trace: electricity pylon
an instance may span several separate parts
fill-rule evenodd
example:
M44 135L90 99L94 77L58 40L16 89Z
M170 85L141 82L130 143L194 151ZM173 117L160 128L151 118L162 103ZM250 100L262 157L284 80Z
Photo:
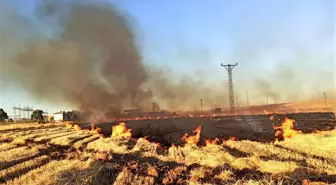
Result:
M232 72L234 68L234 67L238 65L238 63L234 64L229 64L225 65L221 64L222 67L226 67L225 68L228 72L228 77L229 93L229 97L230 109L230 113L231 115L235 115L235 109L234 94L233 85L232 76Z

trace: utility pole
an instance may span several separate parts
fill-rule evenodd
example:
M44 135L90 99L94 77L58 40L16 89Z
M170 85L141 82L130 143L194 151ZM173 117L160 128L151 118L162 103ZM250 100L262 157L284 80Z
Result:
M239 108L239 97L237 93L236 96L236 107Z
M249 102L248 91L246 89L246 102L248 108L250 104Z
M21 120L22 119L21 112L21 108L19 103L19 107L17 108L19 108L18 113L19 111L19 119Z
M196 113L196 105L194 103L194 113Z
M268 106L268 95L266 95L266 103Z
M232 76L232 72L234 68L234 67L238 65L238 63L234 64L229 64L225 65L221 64L222 67L226 67L225 68L228 72L228 78L229 92L229 96L230 110L230 114L233 115L235 114L235 110L234 95L233 85Z
M201 110L201 114L203 111L203 107L202 109L203 105L203 99L200 99Z
M155 102L152 102L152 112L155 112Z
M15 122L17 119L16 111L15 107L15 103L14 101L13 112L13 118Z
M325 91L323 94L325 102L325 106L327 107L327 96Z

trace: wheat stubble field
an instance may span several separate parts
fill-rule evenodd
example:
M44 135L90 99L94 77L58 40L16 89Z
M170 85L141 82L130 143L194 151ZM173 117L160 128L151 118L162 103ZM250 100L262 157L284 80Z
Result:
M5 184L39 185L44 184L168 184L331 184L336 182L336 130L327 131L305 134L295 131L296 135L283 141L273 142L260 142L233 138L226 140L208 140L205 145L197 145L201 131L201 127L196 128L194 134L187 135L183 138L184 144L179 146L164 147L157 143L150 142L145 138L132 139L129 129L122 124L113 127L112 135L108 137L98 134L96 130L84 130L71 123L50 123L46 124L26 123L24 124L4 124L0 126L0 183Z

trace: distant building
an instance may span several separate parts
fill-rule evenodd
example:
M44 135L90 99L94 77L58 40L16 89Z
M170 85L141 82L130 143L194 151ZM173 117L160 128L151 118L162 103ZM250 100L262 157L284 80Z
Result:
M64 112L60 111L61 112L57 112L53 114L54 120L54 121L59 122L64 121Z
M221 113L222 111L222 109L220 108L216 108L211 111L214 113Z
M71 111L66 112L64 111L57 112L53 114L53 120L57 122L66 121L79 121L81 117L80 118L81 113L80 111L73 110Z

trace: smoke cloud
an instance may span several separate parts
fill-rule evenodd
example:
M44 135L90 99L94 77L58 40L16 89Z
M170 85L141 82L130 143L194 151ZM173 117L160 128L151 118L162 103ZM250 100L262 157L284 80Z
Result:
M95 113L101 112L111 115L116 114L123 109L132 108L151 109L153 101L157 101L161 108L173 110L182 109L189 109L196 103L199 110L199 98L208 98L208 106L213 106L214 98L224 98L213 96L215 92L190 78L185 77L175 83L170 79L166 71L157 72L156 68L145 64L140 53L132 24L124 13L118 10L110 4L104 3L94 3L75 1L70 2L60 1L40 1L36 14L39 20L44 23L43 29L49 31L49 34L38 34L39 30L35 30L32 22L27 26L22 27L24 19L10 26L11 30L7 32L13 40L18 41L22 47L15 48L12 52L11 60L7 65L8 74L11 81L24 87L33 98L46 100L52 103L66 102L88 112ZM23 30L29 34L30 38L24 38L19 35L13 34ZM206 93L206 97L201 95ZM27 25L29 21L25 20Z
M204 109L228 105L228 95L227 82L220 80L208 81L207 77L213 73L220 74L224 73L226 78L226 70L220 69L219 62L215 67L211 66L212 52L208 47L198 50L177 47L177 55L183 60L191 60L200 66L204 62L211 67L211 73L202 66L194 74L186 75L177 74L174 69L165 69L152 65L143 58L140 40L136 35L138 31L130 16L109 3L99 3L92 1L64 1L48 0L38 2L37 9L32 18L19 14L18 10L9 8L5 5L4 11L0 11L0 33L4 39L1 45L6 47L7 59L5 65L8 82L9 81L25 88L33 98L54 103L66 103L86 111L95 113L100 112L110 115L116 114L123 109L134 108L140 108L144 110L152 110L153 101L157 102L156 108L172 110L200 110L200 99L204 99L203 104ZM287 28L294 25L305 26L299 24L301 18L290 20L296 11L288 13L289 17L270 22L266 19L259 22L247 20L242 24L231 25L230 29L241 30L235 32L232 36L238 39L232 45L235 49L227 60L240 63L234 71L235 92L240 95L240 99L245 99L245 90L248 89L251 104L264 103L266 95L272 102L294 101L313 98L316 88L326 92L331 96L335 93L334 86L333 61L333 55L328 53L324 59L314 54L318 52L304 46L311 44L305 42L315 35L319 35L320 44L327 53L334 41L329 39L333 33L327 13L326 20L312 30L299 32L297 27ZM266 60L274 64L271 68L261 70L260 66L264 65ZM327 61L323 67L316 69L317 60ZM294 39L299 34L302 38ZM221 71L216 72L215 68Z
M41 20L46 22L51 21L57 26L47 25L60 31L53 33L53 37L40 37L25 41L23 49L15 53L8 68L11 79L24 86L33 97L46 99L52 102L67 101L87 111L107 112L113 110L118 110L127 107L141 107L143 101L149 100L152 96L151 91L143 90L142 84L147 81L148 76L135 42L134 34L129 23L126 20L115 8L108 4L81 3L77 1L70 3L63 3L55 1L42 1L38 8L38 15Z

